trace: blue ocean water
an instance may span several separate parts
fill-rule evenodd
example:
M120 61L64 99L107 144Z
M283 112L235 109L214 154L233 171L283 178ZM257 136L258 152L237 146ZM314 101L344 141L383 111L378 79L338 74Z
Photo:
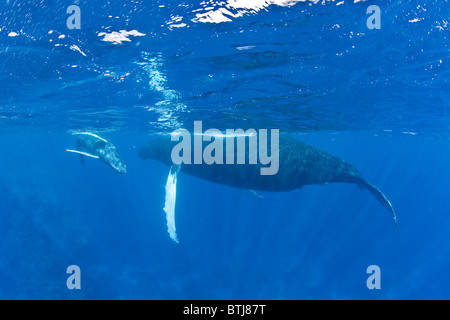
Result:
M19 1L7 0L0 3L0 299L450 299L450 208L448 193L450 176L449 1L283 1L279 0L175 1ZM203 121L203 128L276 128L350 162L371 182L384 192L396 210L399 226L373 196L350 184L313 185L289 192L260 192L261 200L242 190L179 174L177 187L176 222L179 244L169 239L164 212L165 186L169 168L155 161L139 159L136 151L154 136L181 128L192 128L194 121ZM127 175L120 175L100 161L88 158L83 166L76 155L64 151L74 147L76 131L92 131L114 143L128 167ZM81 289L68 290L66 269L73 264L81 269ZM366 284L368 266L379 265L381 288L369 290ZM380 29L369 29L367 8L372 5L380 7ZM69 29L70 5L78 6L80 29Z

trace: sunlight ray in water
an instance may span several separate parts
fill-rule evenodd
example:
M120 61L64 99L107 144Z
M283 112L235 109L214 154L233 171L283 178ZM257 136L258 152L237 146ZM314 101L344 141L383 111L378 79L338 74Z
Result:
M177 128L182 127L183 121L178 117L178 113L187 109L186 105L180 102L181 96L179 92L167 86L167 76L159 69L164 65L164 61L160 53L159 53L154 56L147 52L142 52L140 60L134 62L141 67L143 79L138 80L146 83L147 89L156 93L160 96L159 100L152 106L145 106L144 108L157 114L158 118L156 121L157 125L168 128Z

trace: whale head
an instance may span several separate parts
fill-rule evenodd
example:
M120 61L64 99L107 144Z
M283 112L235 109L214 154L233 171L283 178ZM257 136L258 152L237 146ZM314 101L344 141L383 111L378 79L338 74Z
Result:
M127 167L125 163L122 159L116 148L116 147L111 144L109 144L105 146L105 147L100 153L102 154L101 158L104 162L108 164L117 172L122 174L126 174L127 172Z
M126 164L120 159L118 159L113 162L109 163L112 168L119 173L124 174L128 173L127 172L127 169Z
M176 142L172 142L170 135L162 135L156 138L155 138L149 142L139 149L138 154L142 159L151 159L161 161L167 165L171 166L173 163L171 159L171 152L173 147Z

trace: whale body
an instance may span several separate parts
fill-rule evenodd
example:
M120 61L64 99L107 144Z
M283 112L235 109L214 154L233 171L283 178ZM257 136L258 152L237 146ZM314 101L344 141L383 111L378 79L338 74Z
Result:
M396 226L397 220L395 212L390 202L379 189L365 180L357 169L349 163L320 149L287 135L279 135L279 171L273 175L261 175L261 164L204 164L181 164L180 171L196 177L220 184L243 189L278 192L290 191L301 188L306 185L334 183L351 183L369 191L393 216ZM163 135L156 138L139 149L138 154L143 159L153 159L161 162L169 166L173 165L171 154L173 148L178 142L172 141L170 135Z
M98 136L98 135L88 132L77 132L72 134L78 136L76 143L76 150L72 150L68 149L66 151L74 153L79 154L80 160L84 165L84 157L90 157L101 160L103 162L108 165L114 170L119 173L123 174L127 174L127 169L126 165L122 159L115 146L111 143L105 139Z

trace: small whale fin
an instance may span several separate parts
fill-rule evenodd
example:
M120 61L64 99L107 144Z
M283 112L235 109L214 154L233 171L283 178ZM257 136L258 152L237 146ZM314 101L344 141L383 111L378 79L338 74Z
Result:
M390 202L384 194L378 188L364 180L365 179L359 179L357 183L358 187L361 189L365 189L369 190L372 194L392 215L394 220L395 226L397 226L397 218L394 210Z
M79 138L76 140L76 151L79 151L82 150L83 146L82 142L80 138ZM79 154L80 163L83 165L85 164L84 158L83 154ZM68 150L66 151L71 151L69 150ZM73 151L74 153L75 151L75 150ZM79 152L75 152L77 153Z

